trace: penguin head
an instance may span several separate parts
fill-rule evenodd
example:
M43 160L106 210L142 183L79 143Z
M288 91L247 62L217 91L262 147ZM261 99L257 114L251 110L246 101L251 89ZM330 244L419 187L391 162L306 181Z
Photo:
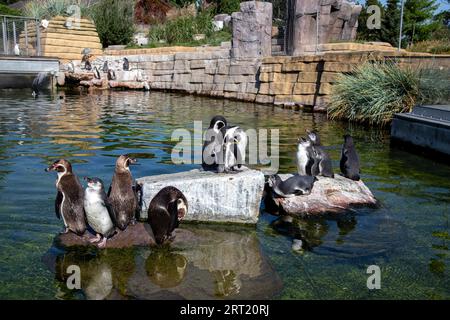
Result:
M219 115L220 116L215 116L211 119L209 127L209 129L213 129L216 132L218 132L223 128L227 126L227 121L224 117Z
M63 173L72 172L72 167L69 161L68 161L64 159L61 159L54 162L54 163L44 170L47 172L51 171L55 171L59 173Z
M137 162L137 160L136 159L131 157L127 154L126 154L119 156L119 157L116 162L116 170L120 171L124 171L128 170L129 172L129 165L136 164Z
M314 145L320 145L321 143L319 135L315 131L311 131L307 129L306 131L307 135L307 139L310 140L311 144Z
M186 202L181 198L180 198L178 199L177 200L177 211L178 219L179 221L183 220L185 216L187 213L188 207Z
M347 134L345 134L344 136L343 134L344 142L344 143L348 145L352 145L353 143L353 139L351 135Z
M298 140L298 145L300 145L304 147L310 147L311 145L311 140L307 139L303 137L300 137Z
M103 190L103 181L100 179L96 177L90 178L88 177L84 177L84 179L87 183L88 188L96 191L100 191Z

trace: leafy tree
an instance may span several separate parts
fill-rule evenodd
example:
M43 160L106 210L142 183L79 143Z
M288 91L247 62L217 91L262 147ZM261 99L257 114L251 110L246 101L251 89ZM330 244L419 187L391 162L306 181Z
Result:
M377 0L367 0L365 4L362 9L361 13L358 19L358 39L370 41L378 41L382 40L381 29L367 29L367 22L372 13L368 13L367 10L369 6L374 5L378 6L380 9L381 17L385 16L384 15L384 8L382 4Z
M398 42L400 21L400 17L399 0L388 0L387 5L385 9L385 13L382 19L381 31L381 35L382 41L388 42L394 46L398 46Z
M440 27L440 23L437 21L433 21L434 14L439 5L437 4L435 0L406 0L404 6L404 14L403 33L405 40L405 44L410 45L417 41L421 41L430 39L432 33Z
M18 16L22 15L22 12L19 10L11 8L6 5L0 3L0 14L5 15Z

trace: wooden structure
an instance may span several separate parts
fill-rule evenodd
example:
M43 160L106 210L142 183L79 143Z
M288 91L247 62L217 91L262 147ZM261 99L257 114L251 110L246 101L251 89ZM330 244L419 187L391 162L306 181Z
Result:
M97 33L95 25L91 20L85 19L80 20L79 27L73 20L71 26L66 27L68 19L67 17L58 16L51 19L47 28L40 27L40 33L41 55L51 57L57 57L61 60L81 60L82 55L81 52L84 48L91 48L91 54L95 56L103 53L101 43ZM30 43L30 39L36 38L35 26L30 24L28 27L28 43ZM19 47L25 47L26 40L24 34L20 34ZM34 48L28 48L30 52Z

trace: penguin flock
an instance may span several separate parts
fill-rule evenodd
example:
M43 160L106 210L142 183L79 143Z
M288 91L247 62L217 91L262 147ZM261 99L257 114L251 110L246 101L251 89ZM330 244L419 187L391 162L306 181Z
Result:
M64 233L73 232L81 237L89 228L96 236L89 240L100 248L105 248L108 239L113 237L117 232L124 231L128 226L136 224L136 216L140 210L137 187L134 182L129 166L134 164L138 161L126 154L118 157L116 163L111 185L107 193L101 179L97 177L85 177L86 189L83 188L69 161L62 159L55 161L45 171L55 171L57 175L56 185L57 193L55 201L55 211L58 218L63 220L64 226ZM152 229L157 245L173 239L172 233L187 213L188 209L187 201L182 192L174 187L169 186L160 190L150 203L148 211L148 222Z
M301 195L306 195L310 194L317 179L317 175L334 179L334 175L331 158L322 145L319 134L314 131L306 130L307 136L298 138L298 145L296 155L297 173L291 177L283 181L279 175L271 175L268 180L268 185L277 197L286 198ZM356 181L360 180L360 164L358 155L356 151L352 137L347 134L343 136L344 140L341 151L340 168L342 175L347 178Z

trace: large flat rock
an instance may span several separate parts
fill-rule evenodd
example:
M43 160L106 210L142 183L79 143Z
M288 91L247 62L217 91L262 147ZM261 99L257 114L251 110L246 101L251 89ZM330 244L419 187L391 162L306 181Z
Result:
M256 224L258 219L260 204L262 197L264 186L264 176L262 172L250 169L236 173L219 173L197 170L171 174L150 176L137 179L137 183L142 186L143 207L140 217L141 220L147 219L147 211L150 203L154 196L163 188L167 186L172 186L177 188L185 195L188 202L188 212L184 219L192 221Z
M265 203L269 207L269 211L276 209L288 214L304 216L331 213L339 213L348 210L353 206L359 206L363 205L372 206L376 205L377 201L371 192L362 181L354 181L346 178L340 175L335 175L335 178L317 177L319 179L315 183L313 188L311 194L292 197L290 198L276 198L270 189ZM283 181L292 176L292 174L279 174Z

